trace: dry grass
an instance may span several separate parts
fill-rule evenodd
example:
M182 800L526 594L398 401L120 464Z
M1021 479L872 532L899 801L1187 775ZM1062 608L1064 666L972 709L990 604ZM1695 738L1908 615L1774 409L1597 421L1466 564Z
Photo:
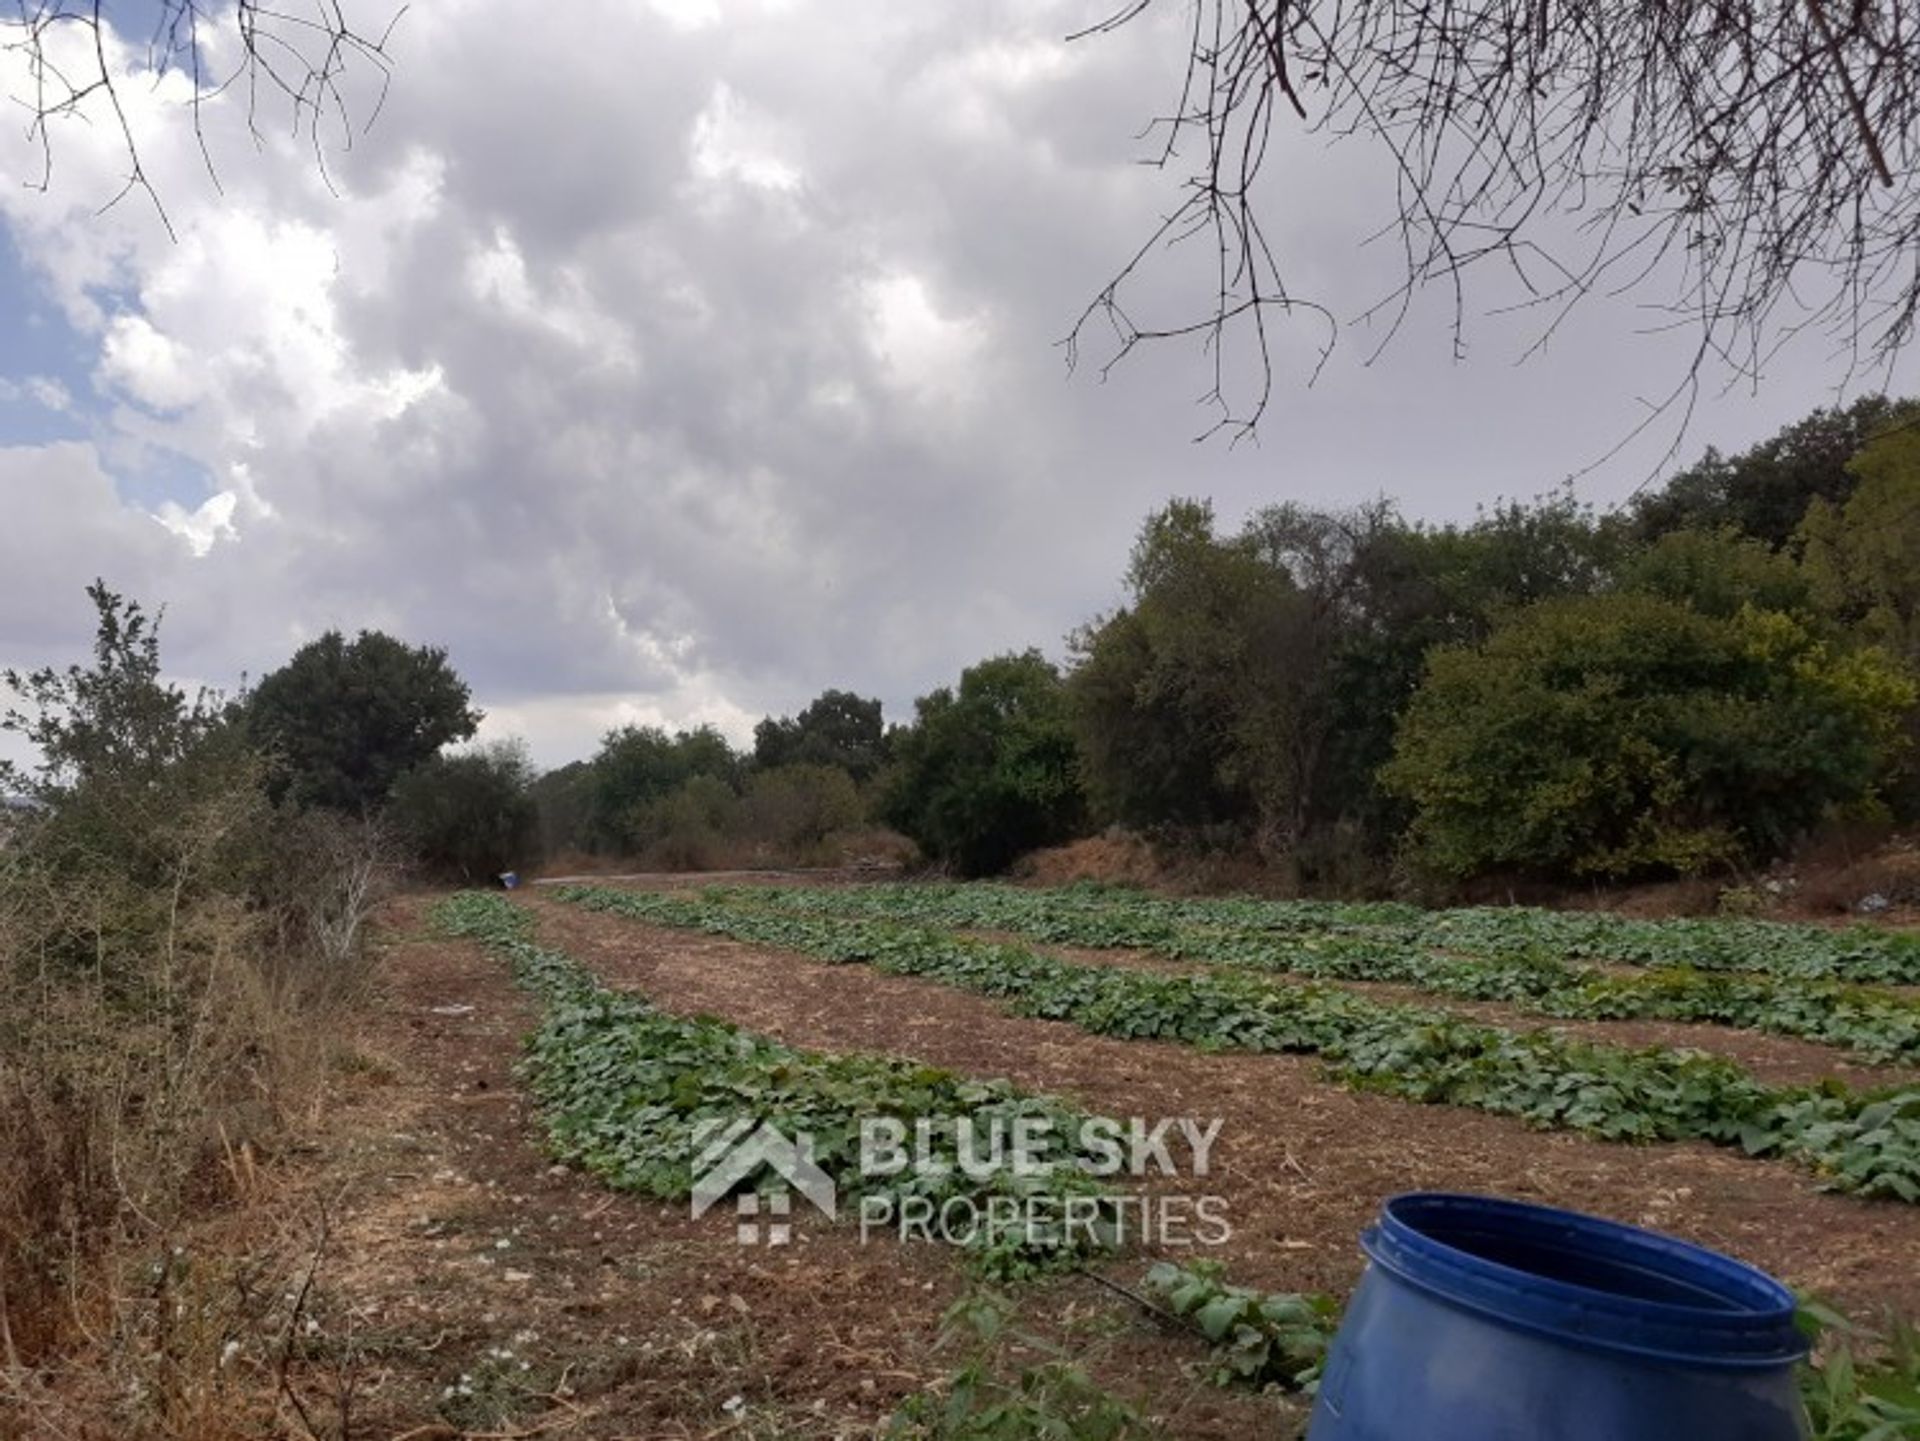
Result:
M30 997L17 983L0 997L0 1010L26 1044L0 1062L0 1148L9 1158L0 1186L0 1434L204 1438L270 1434L260 1423L280 1405L258 1371L234 1364L290 1343L304 1258L294 1223L275 1213L275 1167L317 1124L332 1071L349 1052L358 1001L347 979L325 988L261 963L243 944L253 927L240 923L199 954L183 1005L158 1015L133 1015L102 987L72 983ZM211 1227L227 1233L217 1246L187 1240Z
M1111 829L1103 834L1030 854L1015 865L1014 878L1040 885L1057 886L1086 881L1129 885L1170 894L1205 894L1230 892L1276 896L1296 895L1300 887L1290 871L1264 863L1249 851L1186 851L1160 848L1135 833Z
M0 1435L211 1438L260 1434L258 1388L239 1385L234 1359L285 1318L292 1260L271 1236L198 1258L180 1238L211 1220L251 1227L276 1160L310 1133L361 1006L367 972L358 944L358 917L378 896L363 867L344 867L325 883L310 866L302 888L267 887L244 894L230 885L132 886L107 867L76 877L40 867L16 852L0 878L0 1117L0 1383Z

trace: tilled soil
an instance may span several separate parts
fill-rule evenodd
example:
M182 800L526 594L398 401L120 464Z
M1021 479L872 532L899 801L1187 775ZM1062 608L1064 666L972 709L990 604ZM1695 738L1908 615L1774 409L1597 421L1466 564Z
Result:
M1206 1053L1175 1045L1095 1037L1065 1024L1019 1019L989 1000L931 983L639 923L531 895L544 940L565 948L613 984L635 988L669 1011L716 1015L805 1047L895 1054L1064 1096L1092 1112L1118 1117L1221 1119L1224 1125L1204 1188L1227 1201L1235 1235L1220 1254L1238 1280L1276 1290L1348 1290L1363 1264L1355 1240L1388 1195L1415 1188L1489 1192L1567 1206L1665 1230L1735 1254L1859 1313L1920 1311L1920 1208L1827 1194L1803 1171L1698 1143L1626 1146L1530 1129L1517 1120L1458 1108L1425 1107L1330 1085L1312 1058Z
M1698 1050L1736 1061L1763 1082L1783 1086L1814 1084L1831 1076L1859 1090L1920 1084L1920 1067L1867 1064L1842 1049L1796 1038L1714 1024L1648 1020L1572 1020L1545 1016L1515 1004L1454 998L1404 983L1309 979L1253 969L1177 961L1139 950L1058 946L1019 941L1034 950L1078 964L1119 966L1175 974L1231 974L1279 985L1306 984L1341 989L1386 1002L1407 1004L1515 1029L1547 1028L1603 1044L1634 1048L1657 1046ZM1020 940L990 932L973 932L998 939Z
M880 1434L904 1398L941 1385L970 1355L941 1339L941 1316L967 1287L953 1254L938 1245L861 1244L854 1226L795 1222L789 1246L738 1245L731 1213L692 1220L686 1207L622 1195L551 1161L513 1065L535 1018L533 1003L510 984L506 966L474 945L427 935L425 898L388 907L382 972L386 992L363 1037L380 1073L346 1078L339 1110L302 1184L329 1205L329 1230L308 1313L314 1333L288 1379L326 1435L346 1381L355 1436L447 1441L470 1436L641 1438L865 1437ZM1081 1276L1023 1290L1015 1324L1035 1340L1008 1343L999 1364L1014 1370L1042 1359L1047 1344L1069 1348L1104 1386L1135 1401L1176 1436L1290 1435L1305 1413L1292 1399L1224 1394L1189 1375L1206 1350Z

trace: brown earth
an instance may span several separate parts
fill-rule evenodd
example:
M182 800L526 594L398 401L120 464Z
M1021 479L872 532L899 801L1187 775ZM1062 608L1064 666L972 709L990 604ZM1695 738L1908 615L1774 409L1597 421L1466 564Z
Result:
M1726 899L1742 895L1759 905L1755 913L1765 918L1834 926L1859 922L1858 902L1875 893L1890 899L1893 907L1873 917L1874 924L1906 929L1920 927L1920 837L1889 835L1874 826L1852 835L1843 827L1803 846L1796 858L1776 864L1765 877L1720 877L1582 886L1493 874L1427 897L1435 905L1532 905L1571 910L1603 910L1640 918L1724 915ZM1135 834L1113 830L1024 856L1013 874L1024 883L1050 887L1085 881L1130 885L1173 896L1235 893L1272 898L1402 899L1401 880L1381 866L1362 863L1346 869L1335 881L1304 885L1285 863L1265 863L1248 851L1204 852L1157 846ZM1779 885L1777 894L1758 887L1756 880Z
M1546 1028L1602 1044L1630 1047L1690 1048L1736 1061L1764 1082L1784 1086L1812 1084L1831 1076L1861 1090L1920 1084L1920 1067L1868 1064L1840 1049L1809 1041L1714 1024L1640 1020L1567 1020L1545 1016L1510 1003L1471 1000L1441 995L1405 983L1309 979L1255 969L1173 960L1146 951L1037 944L1018 936L972 930L966 934L1011 941L1076 964L1109 965L1174 974L1228 973L1277 985L1312 985L1343 990L1386 1002L1406 1004L1516 1029Z
M969 1354L941 1341L941 1315L966 1285L951 1255L930 1245L860 1244L854 1227L797 1219L791 1247L738 1246L730 1221L622 1194L550 1162L513 1065L534 1008L481 948L428 936L425 897L390 905L381 938L382 995L304 1148L263 1162L276 1235L257 1214L212 1218L180 1244L243 1277L272 1244L290 1261L270 1284L298 1298L287 1330L240 1337L216 1384L253 1398L227 1436L310 1434L368 1439L874 1437L906 1396L940 1387ZM1867 1318L1882 1308L1920 1314L1920 1208L1830 1196L1796 1170L1700 1145L1612 1146L1461 1109L1427 1108L1339 1089L1307 1058L1206 1054L1179 1046L1099 1039L1067 1026L1012 1017L992 1002L933 984L598 915L522 892L546 939L672 1012L717 1014L801 1046L898 1054L1060 1095L1108 1116L1219 1118L1224 1125L1207 1179L1157 1182L1156 1195L1203 1189L1226 1200L1234 1236L1213 1254L1236 1280L1277 1290L1347 1290L1362 1265L1355 1238L1389 1193L1422 1187L1490 1191L1578 1207L1661 1228L1736 1253ZM1085 1278L1070 1277L1018 1292L1017 1335L995 1359L1003 1374L1063 1349L1181 1438L1293 1434L1303 1416L1297 1401L1221 1393L1194 1378L1205 1348ZM213 1436L211 1431L95 1424L60 1403L87 1378L47 1376L22 1437ZM1156 1247L1106 1265L1107 1279L1131 1287L1154 1253L1192 1258L1193 1250Z
M1530 1129L1516 1120L1462 1109L1430 1108L1333 1087L1311 1058L1207 1054L1180 1046L1094 1037L1068 1025L1016 1018L988 1000L926 982L855 967L837 967L704 935L664 930L535 896L528 899L546 938L585 961L612 984L637 988L669 1011L715 1015L811 1048L892 1053L1066 1097L1091 1111L1114 1116L1221 1118L1224 1124L1208 1186L1229 1202L1236 1235L1223 1253L1236 1277L1270 1289L1345 1291L1361 1269L1355 1239L1388 1195L1413 1188L1494 1192L1592 1211L1666 1230L1749 1259L1796 1285L1858 1311L1920 1312L1920 1208L1826 1194L1808 1174L1699 1143L1626 1146Z
M286 1370L288 1387L321 1435L340 1435L343 1397L352 1437L452 1441L467 1437L650 1438L866 1437L879 1434L904 1397L940 1385L970 1354L941 1341L941 1316L966 1287L951 1253L932 1245L860 1244L854 1227L795 1224L789 1247L737 1245L729 1216L691 1220L687 1208L620 1194L550 1161L513 1065L535 1012L500 962L473 945L428 936L425 897L388 907L382 950L383 995L361 1039L370 1063L343 1077L331 1120L283 1183L286 1209L328 1219ZM1022 1291L1015 1326L1034 1340L1007 1342L998 1364L1016 1370L1044 1358L1046 1345L1070 1349L1103 1385L1134 1400L1176 1436L1289 1435L1304 1414L1293 1400L1223 1393L1189 1376L1206 1347L1188 1334L1169 1334L1142 1312L1086 1278L1071 1277ZM250 1347L234 1363L271 1393L280 1356ZM279 1400L277 1434L302 1435L291 1400ZM46 1434L72 1438L132 1434L62 1428ZM1131 1284L1141 1266L1113 1272Z

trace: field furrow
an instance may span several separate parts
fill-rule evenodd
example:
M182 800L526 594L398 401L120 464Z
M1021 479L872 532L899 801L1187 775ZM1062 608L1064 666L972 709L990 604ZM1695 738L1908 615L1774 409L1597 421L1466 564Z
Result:
M1539 1132L1504 1116L1464 1109L1435 1112L1362 1090L1328 1086L1323 1068L1306 1055L1212 1053L1167 1042L1093 1035L1039 1018L1011 1014L997 1000L907 975L818 962L791 945L746 941L589 912L541 898L530 902L548 935L611 984L637 986L661 1006L683 1014L714 1014L796 1045L825 1050L883 1051L980 1077L1001 1077L1103 1114L1202 1115L1222 1117L1221 1166L1214 1181L1232 1203L1236 1232L1233 1262L1257 1283L1290 1290L1345 1290L1360 1268L1354 1239L1386 1195L1414 1188L1460 1189L1531 1197L1648 1224L1741 1254L1802 1286L1871 1312L1884 1305L1910 1309L1920 1281L1909 1258L1920 1255L1920 1208L1872 1203L1826 1191L1804 1173L1691 1141L1609 1146L1570 1132Z
M715 891L721 903L766 906L786 913L824 917L843 915L953 929L985 929L1025 938L1099 949L1137 949L1168 958L1318 980L1402 985L1461 1001L1499 1003L1561 1021L1658 1021L1759 1031L1841 1048L1864 1064L1920 1064L1920 997L1789 968L1778 973L1696 969L1686 950L1662 957L1659 969L1609 970L1598 964L1573 962L1536 940L1505 946L1475 940L1470 925L1484 936L1503 934L1484 912L1441 913L1421 926L1359 928L1330 920L1316 932L1297 914L1286 928L1259 926L1257 902L1172 902L1125 892L1031 892L1004 887L876 886L809 889L764 887ZM1830 955L1834 932L1777 926L1774 930ZM1546 913L1516 912L1523 935Z

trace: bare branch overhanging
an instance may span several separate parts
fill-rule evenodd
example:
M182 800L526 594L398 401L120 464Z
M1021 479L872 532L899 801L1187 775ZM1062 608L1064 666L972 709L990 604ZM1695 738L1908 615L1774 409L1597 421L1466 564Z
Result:
M1416 294L1437 285L1449 299L1456 355L1464 349L1471 279L1495 269L1541 319L1537 348L1586 296L1637 296L1651 308L1654 328L1687 327L1695 338L1687 375L1656 411L1690 402L1708 367L1756 380L1784 342L1810 331L1828 336L1845 381L1863 367L1886 366L1911 338L1920 301L1920 7L1907 0L1190 0L1186 77L1174 109L1155 123L1158 167L1185 169L1179 203L1087 306L1066 342L1070 361L1103 328L1107 369L1150 340L1198 337L1210 349L1219 426L1245 435L1267 410L1275 382L1268 318L1305 309L1319 319L1322 361L1340 329L1331 314L1293 292L1261 216L1298 198L1270 151L1277 122L1338 141L1368 140L1384 148L1396 179L1396 218L1381 234L1398 242L1402 280L1359 318L1380 323L1379 347L1395 337ZM1144 269L1165 248L1198 238L1208 244L1213 301L1174 324L1134 318ZM1250 328L1259 368L1240 401L1228 397L1229 340ZM1135 0L1086 34L1113 32L1164 6L1167 0Z
M265 143L264 119L311 146L323 178L329 142L350 148L355 132L377 116L391 70L388 41L405 8L383 5L384 27L377 32L357 28L342 0L302 0L298 8L279 8L266 0L243 0L215 6L206 0L160 0L149 36L125 35L116 30L116 7L107 0L14 0L0 11L0 47L19 58L24 92L6 96L27 114L27 136L40 152L39 174L24 178L31 187L45 190L52 180L60 120L91 120L96 107L111 119L123 143L127 168L124 183L103 210L139 191L151 202L170 235L173 229L161 196L153 185L125 101L131 79L113 51L122 42L145 45L137 67L155 80L174 72L192 81L187 106L204 163L218 185L203 123L203 107L236 87L245 91L247 124L257 143ZM375 91L356 116L348 87L370 82ZM221 70L209 67L210 49L238 57ZM230 27L237 45L213 44L217 27Z

